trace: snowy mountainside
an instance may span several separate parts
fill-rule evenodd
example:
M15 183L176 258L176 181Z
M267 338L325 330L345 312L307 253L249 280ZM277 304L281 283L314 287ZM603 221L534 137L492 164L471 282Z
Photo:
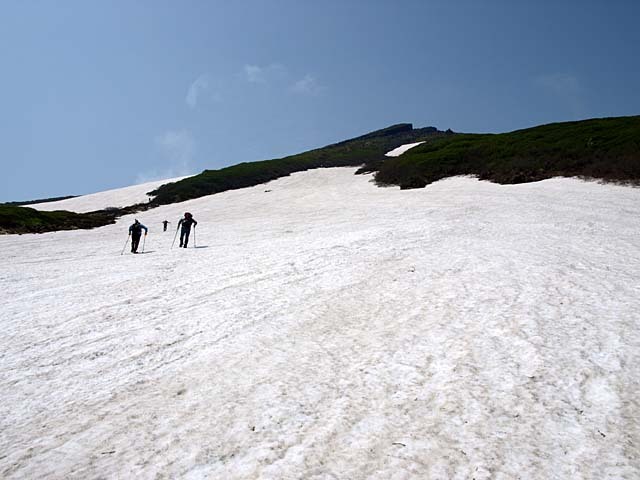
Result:
M330 168L297 173L269 183L161 207L136 214L150 229L143 255L120 255L133 215L98 229L0 237L2 309L0 314L2 369L0 376L0 473L3 478L380 479L636 478L640 469L639 385L640 335L640 189L560 179L517 185L499 185L457 176L415 191L375 187L369 175L354 175L354 168ZM197 248L171 248L177 220L185 210L195 214ZM104 208L102 199L80 208ZM169 232L162 232L161 220L172 220Z
M188 177L184 176L169 179L153 181L122 188L109 190L75 197L63 200L29 205L31 207L43 211L65 210L82 213L113 207L120 208L139 203L143 203L148 201L147 193L157 188L162 185L180 180Z

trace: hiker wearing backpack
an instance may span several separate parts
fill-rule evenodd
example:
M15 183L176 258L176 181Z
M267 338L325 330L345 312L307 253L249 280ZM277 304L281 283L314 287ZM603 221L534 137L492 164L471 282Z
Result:
M187 248L191 227L193 225L195 230L197 222L193 217L191 213L185 212L184 216L178 223L178 227L181 227L180 242L180 247Z
M167 227L170 222L166 220L165 220L161 222L163 225L163 231L167 232Z
M131 252L135 254L138 253L137 251L143 228L145 231L145 236L147 235L148 231L147 227L141 224L136 218L134 222L129 228L129 234L131 237Z

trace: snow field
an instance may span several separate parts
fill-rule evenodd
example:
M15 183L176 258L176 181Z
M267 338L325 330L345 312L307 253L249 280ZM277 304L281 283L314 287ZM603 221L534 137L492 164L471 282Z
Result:
M0 372L0 475L4 478L376 479L638 478L640 467L639 383L640 341L640 189L562 179L506 187L468 178L447 179L420 190L378 188L349 168L308 171L262 185L153 209L137 216L150 230L143 255L120 255L133 215L96 230L0 237L2 299L0 350L4 367ZM185 210L194 213L198 248L170 249L178 219ZM166 218L174 223L164 234L160 222Z

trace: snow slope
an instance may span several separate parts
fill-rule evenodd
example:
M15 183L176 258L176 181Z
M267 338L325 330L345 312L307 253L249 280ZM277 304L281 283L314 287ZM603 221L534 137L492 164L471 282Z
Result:
M118 189L114 189L53 202L48 202L30 205L28 206L42 211L65 210L83 213L102 209L110 207L115 207L120 208L139 203L147 202L149 198L147 193L165 184L175 182L188 177L188 176L179 177L140 184Z
M375 187L368 176L355 176L352 168L305 171L256 187L232 191L144 212L139 219L151 228L143 255L120 254L132 216L96 230L0 237L2 309L0 347L0 474L1 478L368 479L632 479L640 476L640 189L562 179L506 187L468 178L452 178L415 191ZM175 222L186 209L198 220L196 249L170 249L174 233L160 231L163 218Z

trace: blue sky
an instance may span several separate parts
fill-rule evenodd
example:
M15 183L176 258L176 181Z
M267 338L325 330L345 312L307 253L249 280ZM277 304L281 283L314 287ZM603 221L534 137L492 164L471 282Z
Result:
M638 59L640 2L634 1L368 1L351 0L155 1L7 1L0 3L0 160L2 167L0 201L81 194L250 161L281 157L345 139L399 122L470 132L502 132L550 122L596 117L640 114L640 63Z

